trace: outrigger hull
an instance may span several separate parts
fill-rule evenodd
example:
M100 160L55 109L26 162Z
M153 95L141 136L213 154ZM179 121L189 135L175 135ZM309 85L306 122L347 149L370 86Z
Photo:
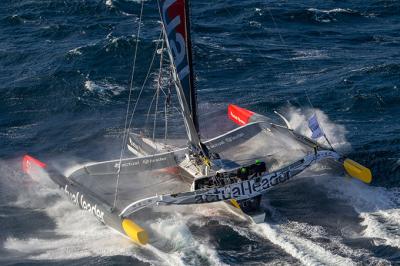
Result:
M36 159L28 155L25 155L22 162L23 166L23 171L37 181L39 181L44 178L48 178L54 182L67 196L72 202L80 208L92 214L100 221L135 242L142 245L147 244L149 240L147 232L130 218L123 218L119 216L118 210L114 208L86 188L69 179L55 169Z

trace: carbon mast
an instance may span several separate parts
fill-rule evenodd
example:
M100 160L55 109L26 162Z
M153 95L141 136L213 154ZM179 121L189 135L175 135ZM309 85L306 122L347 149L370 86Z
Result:
M190 15L190 7L189 0L185 1L186 20L185 18L186 25L187 39L187 43L188 59L190 71L189 73L190 89L191 87L190 94L190 99L189 103L191 111L193 122L198 133L199 131L199 126L197 114L197 90L195 86L195 79L193 63L193 58L192 47L191 36Z
M189 0L158 0L158 5L160 14L162 21L162 26L169 57L171 62L171 66L173 70L173 77L176 90L181 108L185 126L189 142L189 148L194 154L199 155L208 161L208 152L206 147L201 142L199 135L199 129L197 115L197 109L196 90L194 84L194 74L192 60L192 55L190 35L189 10Z

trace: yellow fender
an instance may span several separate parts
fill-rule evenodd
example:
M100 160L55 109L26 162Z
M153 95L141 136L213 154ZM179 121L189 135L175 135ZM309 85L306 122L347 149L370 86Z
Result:
M142 228L131 220L124 218L122 222L122 227L126 235L132 240L137 243L142 245L146 245L147 244L149 240L147 232Z
M347 173L354 178L356 178L367 184L371 183L372 179L372 175L370 169L352 160L347 158L346 160L345 158L343 165Z

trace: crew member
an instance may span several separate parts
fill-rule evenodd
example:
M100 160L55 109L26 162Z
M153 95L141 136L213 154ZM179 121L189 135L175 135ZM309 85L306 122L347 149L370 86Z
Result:
M267 170L265 162L259 161L261 160L256 160L254 169L256 174L256 176L261 176L264 172L268 171Z
M239 167L237 174L238 178L240 178L242 180L247 180L249 175L249 169L246 167L241 167L240 169Z

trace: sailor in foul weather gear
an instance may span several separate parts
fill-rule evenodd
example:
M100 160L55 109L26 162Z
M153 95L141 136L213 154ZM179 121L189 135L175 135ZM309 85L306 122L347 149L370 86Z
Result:
M260 176L267 171L266 165L265 162L259 161L261 160L256 160L254 168L254 171L256 176Z
M242 180L247 180L249 176L249 169L246 167L242 167L240 168L239 168L237 173L237 177Z

